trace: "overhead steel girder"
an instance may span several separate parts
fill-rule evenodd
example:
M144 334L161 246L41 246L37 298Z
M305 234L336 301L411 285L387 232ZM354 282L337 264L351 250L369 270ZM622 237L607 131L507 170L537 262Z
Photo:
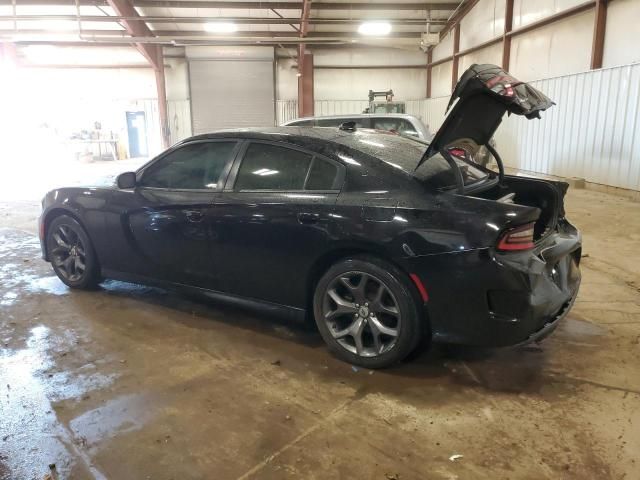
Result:
M0 15L0 21L58 21L107 22L119 23L126 20L136 20L141 19L146 22L157 23L187 23L202 24L220 20L221 17L168 16L153 16L139 15L134 17L99 15L83 15L79 16L73 15ZM265 18L249 17L224 17L224 21L240 24L280 25L285 24L299 24L299 18L289 17L276 18L270 17ZM359 25L363 20L351 18L310 18L307 22L311 25ZM384 20L389 23L403 25L424 26L427 21L434 25L444 25L447 20L430 20L426 18L403 18Z
M201 8L232 9L263 9L298 10L302 9L302 1L263 2L257 1L243 1L233 2L229 1L169 0L133 0L133 7L172 8L182 8L186 9ZM373 3L361 3L313 2L312 10L347 10L351 11L400 10L422 11L441 10L447 11L455 9L458 5L458 0L448 2L439 2L403 3L399 2ZM31 5L54 6L67 6L75 4L70 0L18 0L21 6ZM80 6L102 6L109 5L109 0L80 0ZM0 0L0 5L11 5L13 0Z
M123 20L122 23L128 33L134 37L151 37L155 36L144 21L139 15L131 3L126 0L107 0L108 4L119 16L123 17L132 18L131 20ZM160 47L152 45L140 43L136 43L136 47L141 53L148 60L155 70L159 70L163 69L163 64L161 60L161 52Z

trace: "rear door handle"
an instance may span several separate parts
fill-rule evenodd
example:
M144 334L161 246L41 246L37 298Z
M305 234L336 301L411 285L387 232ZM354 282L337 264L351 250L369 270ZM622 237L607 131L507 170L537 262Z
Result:
M196 223L200 222L204 219L204 215L202 211L198 210L188 210L184 212L186 216L188 221L191 222Z
M318 222L320 215L317 213L299 213L298 215L298 219L299 223L304 224L314 224Z

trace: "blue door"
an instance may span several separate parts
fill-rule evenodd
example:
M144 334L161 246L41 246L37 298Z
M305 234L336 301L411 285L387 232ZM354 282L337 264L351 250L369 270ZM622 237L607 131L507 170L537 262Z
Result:
M137 112L126 112L127 125L129 149L129 154L131 158L140 157L144 157L148 155L147 139L146 134L146 125L145 114L142 110Z

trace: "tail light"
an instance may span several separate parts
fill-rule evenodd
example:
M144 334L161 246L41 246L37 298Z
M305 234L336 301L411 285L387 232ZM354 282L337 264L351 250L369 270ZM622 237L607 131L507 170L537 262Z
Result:
M499 239L497 247L499 250L508 251L527 250L534 247L534 222L512 228L503 233Z

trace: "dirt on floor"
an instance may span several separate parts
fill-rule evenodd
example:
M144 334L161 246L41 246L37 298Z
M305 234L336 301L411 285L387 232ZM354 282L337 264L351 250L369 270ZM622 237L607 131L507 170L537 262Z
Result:
M567 199L568 215L584 234L583 283L575 307L555 333L542 344L510 349L488 350L437 346L410 362L382 372L356 368L331 358L317 332L254 311L244 311L151 288L107 280L97 292L69 291L40 258L36 234L37 201L0 203L0 479L44 479L53 463L60 479L330 479L380 479L556 478L640 479L640 203L590 190L571 190Z

